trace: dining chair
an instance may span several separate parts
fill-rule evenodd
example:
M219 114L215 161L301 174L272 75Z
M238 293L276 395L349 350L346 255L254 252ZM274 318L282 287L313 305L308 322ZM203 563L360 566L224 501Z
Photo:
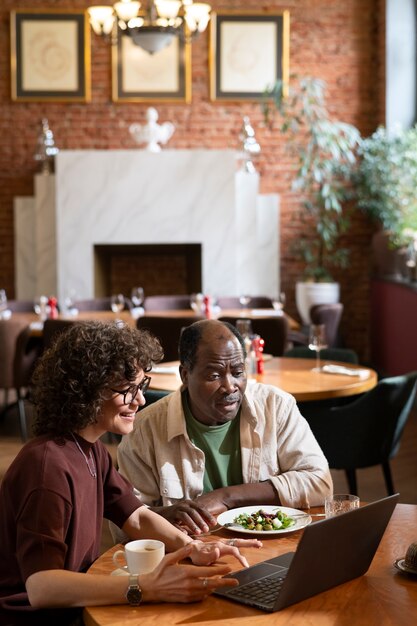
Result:
M8 300L8 309L13 312L34 312L34 302L31 300Z
M342 303L333 303L331 304L319 304L311 306L309 314L312 324L324 324L325 328L327 345L329 348L340 347L339 327L344 307ZM295 347L304 346L308 346L309 340L309 335L310 325L304 325L298 330L289 330L288 341Z
M336 361L354 364L358 364L359 362L358 356L355 351L347 348L325 348L320 351L320 358L323 360ZM306 346L296 346L285 351L284 357L299 358L308 358L315 359L317 354Z
M146 329L159 339L164 352L164 361L175 361L179 359L178 351L178 347L180 335L183 328L195 322L204 318L200 316L194 316L190 317L180 316L171 317L155 316L146 315L137 319L136 324L138 329Z
M179 310L190 309L190 295L184 295L158 295L145 297L144 306L145 311Z
M111 311L111 297L98 297L98 298L75 300L73 305L75 309L78 309L78 311Z
M73 325L78 323L84 323L76 320L56 319L48 319L44 322L42 335L43 345L44 350L48 349L52 345L58 334L60 334L66 330Z
M280 316L256 318L251 318L251 325L254 334L258 334L264 341L264 352L276 356L282 356L287 346L288 328L288 321L285 315ZM235 326L237 321L244 318L238 317L220 316L218 320L227 322Z
M0 320L0 387L4 389L4 406L2 412L2 418L13 405L8 402L8 394L10 390L14 390L17 398L21 435L23 441L27 441L27 423L24 402L36 362L41 352L42 346L40 339L32 336L30 327L24 320L16 320L12 317L8 320Z
M242 305L238 296L219 296L217 299L218 306L222 309L241 309ZM259 308L273 308L272 299L266 296L249 296L250 300L246 308L254 309Z
M388 494L394 494L394 489L390 461L398 452L403 431L416 397L417 371L404 375L386 378L378 382L377 386L346 405L327 408L320 406L314 407L314 402L303 406L303 415L308 422L332 469L340 469L345 471L350 493L358 494L356 470L381 464Z
M313 305L310 309L310 317L312 324L324 324L327 344L329 348L340 346L339 332L339 328L344 308L343 303L331 303L329 304L319 304Z

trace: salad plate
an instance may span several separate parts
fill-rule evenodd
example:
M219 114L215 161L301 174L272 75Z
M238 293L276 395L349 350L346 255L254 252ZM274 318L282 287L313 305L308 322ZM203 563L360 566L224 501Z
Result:
M311 523L312 519L310 515L300 510L288 507L271 505L257 505L253 506L247 506L231 509L220 514L217 519L218 524L224 528L239 533L251 535L261 535L265 537L270 536L282 535L300 530ZM279 511L294 519L294 523L290 526L279 529L267 530L254 530L248 529L239 524L235 521L237 517L243 514L251 515L261 510L268 514L273 514Z

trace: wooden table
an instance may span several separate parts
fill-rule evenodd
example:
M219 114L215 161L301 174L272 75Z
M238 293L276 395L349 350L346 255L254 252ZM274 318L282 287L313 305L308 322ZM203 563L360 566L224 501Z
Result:
M106 322L111 322L120 319L132 326L136 326L136 320L131 314L128 309L118 313L114 313L108 309L103 311L81 311L75 316L60 314L60 319L68 319L76 321L96 320ZM237 317L244 319L260 319L271 316L275 317L276 313L272 309L269 315L266 309L256 310L234 309L222 309L218 316ZM186 317L200 319L191 308L190 309L172 310L162 310L145 312L143 317L149 316L164 317ZM32 325L32 336L42 336L42 329L39 323L39 317L33 312L14 312L13 317L25 320ZM285 313L291 330L298 330L299 326L298 322Z
M350 368L367 369L369 375L365 378L336 374L329 374L313 371L315 364L315 359L303 359L283 357L273 357L266 361L264 374L254 377L257 381L278 387L290 393L299 401L308 401L350 396L362 393L371 389L377 384L377 374L374 370L348 364ZM169 367L176 371L172 373L160 373L152 372L151 389L173 391L180 386L181 382L178 373L179 362L163 363L162 367ZM322 360L322 365L331 362ZM343 362L338 365L347 366Z
M150 626L160 625L231 626L409 626L415 625L417 605L417 577L410 577L397 571L393 564L396 559L403 558L409 544L417 539L417 505L398 504L368 572L362 576L275 613L269 614L213 596L200 603L192 604L171 604L145 605L135 608L125 605L101 607L90 607L84 610L84 619L86 626L127 626L131 625ZM264 539L264 547L260 550L248 548L243 551L251 564L294 550L301 536L302 530L284 537ZM115 568L110 557L118 545L105 553L90 569L91 573L108 574ZM223 560L230 562L234 570L240 569L238 563L226 556ZM225 530L218 535L233 536Z

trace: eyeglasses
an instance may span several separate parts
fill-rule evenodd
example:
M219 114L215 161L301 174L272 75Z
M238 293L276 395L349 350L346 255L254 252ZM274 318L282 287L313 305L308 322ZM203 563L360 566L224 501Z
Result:
M111 388L109 389L115 393L123 396L123 403L127 405L131 404L135 399L139 391L143 394L146 392L149 387L151 381L151 377L145 375L138 385L132 385L127 389L122 391Z

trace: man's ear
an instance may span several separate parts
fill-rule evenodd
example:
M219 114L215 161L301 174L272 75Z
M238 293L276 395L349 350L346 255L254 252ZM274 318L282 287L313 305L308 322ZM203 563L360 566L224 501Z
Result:
M181 379L182 382L184 386L187 386L188 380L188 369L184 366L180 364L179 368L179 372Z

